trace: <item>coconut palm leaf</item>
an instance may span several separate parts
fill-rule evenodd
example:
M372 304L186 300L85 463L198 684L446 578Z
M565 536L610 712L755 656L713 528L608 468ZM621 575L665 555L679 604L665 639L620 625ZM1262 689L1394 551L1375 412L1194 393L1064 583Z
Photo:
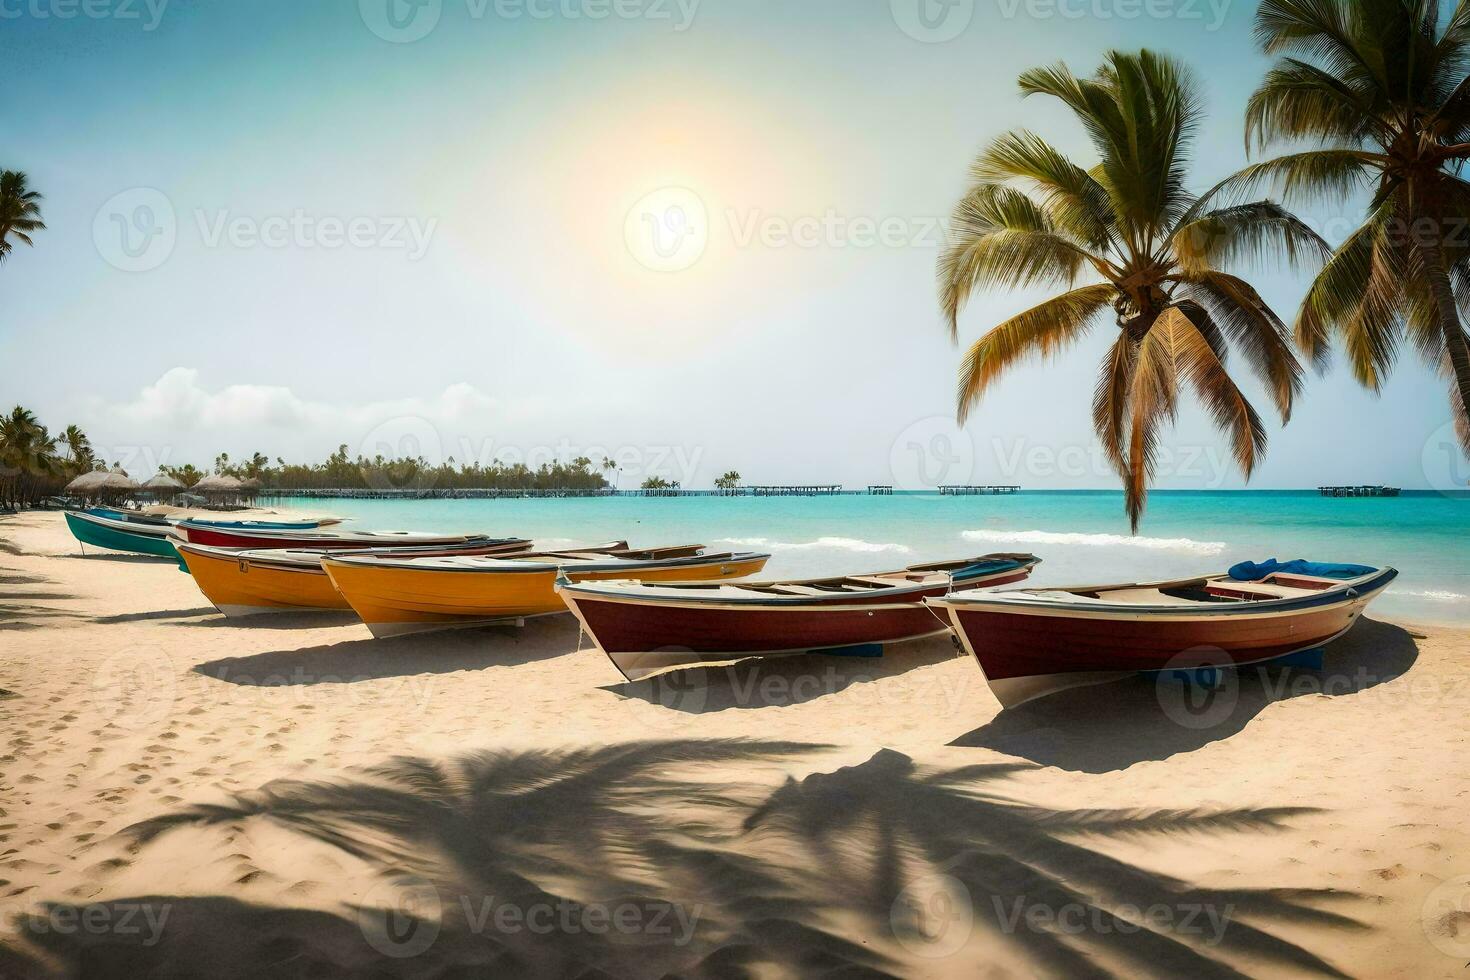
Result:
M1311 261L1319 264L1329 258L1332 250L1320 236L1284 208L1272 201L1258 201L1209 212L1174 229L1171 241L1177 261L1186 272L1197 272L1237 263L1255 263L1270 255L1283 255L1292 266Z
M1189 296L1207 310L1210 318L1245 357L1255 373L1266 386L1283 420L1289 421L1295 399L1303 389L1302 369L1292 352L1287 328L1248 282L1227 273L1208 269L1181 278Z
M1117 295L1114 285L1104 283L1079 288L1053 298L998 325L971 346L964 359L959 382L959 419L962 424L993 381L1009 367L1022 359L1035 354L1045 357L1053 356L1086 334L1099 314L1111 304Z

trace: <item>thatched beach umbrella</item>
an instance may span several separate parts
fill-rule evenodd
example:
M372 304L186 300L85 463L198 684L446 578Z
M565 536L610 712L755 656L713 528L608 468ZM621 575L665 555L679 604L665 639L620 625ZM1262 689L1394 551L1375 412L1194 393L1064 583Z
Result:
M90 493L95 493L100 488L101 482L111 474L104 470L94 470L82 474L73 479L64 489L64 493L84 496Z
M143 484L143 489L149 490L161 495L171 495L183 489L183 484L173 477L163 473L159 473Z
M119 468L111 471L98 470L83 474L69 483L63 492L88 498L93 497L123 497L140 489L140 485Z
M224 475L211 475L201 479L191 488L193 492L210 496L240 495L242 489L242 483L238 478Z

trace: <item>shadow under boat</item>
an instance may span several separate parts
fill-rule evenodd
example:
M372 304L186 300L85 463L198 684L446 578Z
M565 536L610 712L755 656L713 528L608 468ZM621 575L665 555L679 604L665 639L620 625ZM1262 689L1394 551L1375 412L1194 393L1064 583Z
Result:
M949 634L878 648L882 653L838 652L739 658L727 663L669 670L640 680L604 686L600 689L627 699L637 699L689 714L701 714L734 708L747 709L796 705L833 695L853 685L869 683L957 657L957 652Z
M1132 675L1107 684L1069 689L1001 712L992 721L951 741L951 746L983 748L1065 770L1103 773L1196 750L1239 733L1271 703L1307 695L1348 696L1389 682L1409 671L1419 655L1414 636L1400 626L1362 618L1347 634L1327 647L1321 669L1266 663L1219 671L1214 685L1197 684L1172 672Z
M523 628L490 627L381 639L364 638L336 643L219 659L194 666L193 671L208 678L242 686L307 686L319 684L343 684L380 679L514 666L575 654L575 630L569 616L529 620ZM505 634L491 639L505 642L487 642L487 632Z

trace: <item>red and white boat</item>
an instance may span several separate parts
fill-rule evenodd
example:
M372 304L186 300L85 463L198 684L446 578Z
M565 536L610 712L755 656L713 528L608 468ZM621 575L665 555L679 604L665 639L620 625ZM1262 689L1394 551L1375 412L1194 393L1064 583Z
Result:
M1068 688L1110 681L1137 672L1243 666L1319 649L1351 628L1368 604L1398 575L1395 568L1274 561L1261 564L1244 563L1223 574L1155 583L1016 590L970 595L952 595L925 600L931 608L946 615L967 651L976 659L998 701L1007 708Z
M923 604L926 598L1024 580L1040 560L1030 554L994 554L962 560L916 565L897 571L833 578L745 583L649 583L630 581L558 581L558 591L592 639L629 681L666 669L759 656L786 655L905 641L948 631L947 623Z
M219 548L264 549L372 549L390 547L423 548L461 545L474 542L488 543L493 540L482 534L436 534L395 531L358 531L224 525L186 519L174 525L172 535L190 544Z

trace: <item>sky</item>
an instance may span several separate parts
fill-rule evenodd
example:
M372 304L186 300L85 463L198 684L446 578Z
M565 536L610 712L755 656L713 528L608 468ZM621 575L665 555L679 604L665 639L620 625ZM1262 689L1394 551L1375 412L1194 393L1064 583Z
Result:
M967 186L967 166L989 138L1029 126L1086 164L1093 158L1077 124L1059 105L1017 95L1019 72L1058 60L1088 74L1109 48L1150 47L1183 58L1196 69L1210 114L1197 139L1193 185L1201 191L1246 162L1241 132L1245 100L1268 64L1249 39L1255 5L1241 0L586 0L0 0L2 167L27 172L49 227L0 266L0 402L30 406L54 429L80 423L111 460L143 478L163 464L209 464L217 452L317 461L333 449L480 462L613 457L624 487L652 473L700 487L731 468L753 483L1017 484L1032 488L1115 487L1090 427L1091 388L1112 324L1053 361L1023 364L993 390L963 430L954 425L954 383L964 345L1046 294L1021 292L978 295L961 317L962 346L951 344L936 307L935 264L944 219ZM1447 454L1447 386L1408 354L1380 396L1361 391L1342 364L1312 380L1288 427L1272 419L1269 452L1249 486L1270 488L1365 482L1436 487L1461 466ZM1157 486L1184 488L1242 487L1221 439L1192 405L1174 427ZM1269 267L1248 274L1289 322L1308 278ZM1351 200L1300 212L1331 240L1342 238L1363 205ZM1264 415L1270 405L1239 359L1237 377Z

